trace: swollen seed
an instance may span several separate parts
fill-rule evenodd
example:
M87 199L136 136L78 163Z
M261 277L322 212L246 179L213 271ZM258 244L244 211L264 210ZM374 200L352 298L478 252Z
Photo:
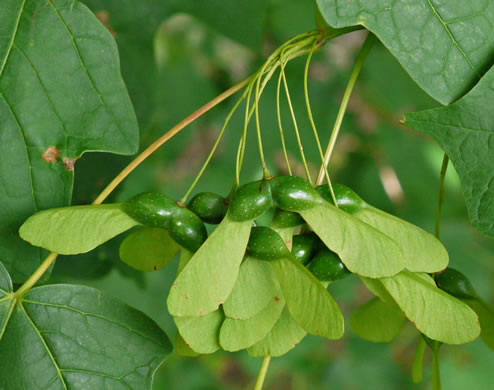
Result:
M243 185L244 186L239 187L232 197L229 208L229 217L235 221L239 222L249 220L253 220L262 215L266 211L273 206L273 204L270 181L261 180Z
M248 254L261 260L274 260L290 255L290 253L282 237L272 229L268 227L254 227L251 231L248 243L247 250Z
M300 226L306 222L303 219L298 213L284 210L277 208L274 215L271 225L276 228L284 228Z
M163 194L155 192L148 192L139 194L123 203L123 210L130 216L143 225L150 227L157 227L167 229L167 224L173 212L178 208L180 208L174 201Z
M219 195L209 192L201 192L194 196L190 201L187 206L194 213L203 221L210 224L218 224L222 221L226 214L228 207L225 199Z
M315 277L321 281L334 281L342 279L348 276L350 272L341 261L337 254L333 252L328 249L324 249L315 256L312 260L307 267L314 275Z
M435 279L437 286L444 291L458 298L469 299L477 299L478 296L473 286L466 276L460 272L452 268L448 268L440 273L436 274Z
M272 179L273 199L276 205L283 210L292 211L300 211L312 208L321 202L321 198L312 186L302 178L294 176L282 176Z
M178 244L192 252L196 252L207 238L207 231L205 225L198 216L191 211L185 208L178 207L173 213L168 227L168 231L170 235Z
M314 233L305 234L297 235L293 236L291 253L298 261L304 265L307 265L315 253L321 249L322 243L318 237Z

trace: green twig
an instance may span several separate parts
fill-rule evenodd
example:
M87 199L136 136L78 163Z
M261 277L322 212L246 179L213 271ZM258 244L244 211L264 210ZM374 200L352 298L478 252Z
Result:
M422 381L423 371L423 359L426 346L426 342L422 336L420 336L417 345L412 367L412 379L413 383L417 384Z
M255 386L254 390L262 390L262 389L266 375L269 365L271 358L270 356L266 356L263 360L258 376Z
M440 366L439 363L439 347L438 343L435 343L434 347L432 349L432 363L433 365L432 370L432 374L433 390L441 390Z

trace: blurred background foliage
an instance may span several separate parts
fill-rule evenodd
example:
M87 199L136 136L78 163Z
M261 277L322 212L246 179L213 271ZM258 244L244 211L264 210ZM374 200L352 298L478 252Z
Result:
M271 51L292 36L314 28L314 4L308 0L180 1L85 0L87 4L113 34L119 46L122 70L141 126L141 149L207 101L256 70ZM384 47L376 46L366 62L350 104L330 167L333 180L350 186L370 203L432 231L436 206L442 151L432 140L399 124L403 113L439 105L418 88ZM266 389L290 390L319 389L426 389L431 388L430 359L427 353L423 384L413 385L409 373L418 336L410 323L391 344L373 344L357 338L347 326L345 338L335 343L308 336L288 354L271 362ZM118 260L120 237L87 254L58 259L51 281L77 283L98 287L146 313L165 329L172 341L177 330L166 310L165 300L176 272L177 261L162 271L146 274L133 270ZM112 196L111 201L122 201L142 191L158 190L178 199L183 194L207 155L234 100L230 99L200 119L154 154L133 173ZM442 239L450 253L451 265L465 273L488 303L494 303L494 241L481 236L469 225L459 180L450 164L446 182L446 195L442 223ZM261 362L242 352L235 354L218 353L193 359L171 356L159 370L154 389L250 389ZM312 109L323 143L327 141L353 61L366 33L356 32L329 43L313 56L309 84ZM480 340L463 346L444 346L441 351L442 381L445 390L492 389L492 356ZM89 204L130 158L90 152L77 161L73 204ZM243 124L243 109L233 119L218 151L196 190L227 194L233 182L235 154ZM303 95L304 59L296 59L287 66L287 75L306 153L313 173L317 172L320 161L307 117ZM276 118L276 80L267 87L260 106L264 145L272 174L285 174ZM346 318L371 296L356 277L330 287ZM254 135L251 130L242 182L259 179L262 175ZM282 97L282 112L290 157L298 175L304 176L286 102Z

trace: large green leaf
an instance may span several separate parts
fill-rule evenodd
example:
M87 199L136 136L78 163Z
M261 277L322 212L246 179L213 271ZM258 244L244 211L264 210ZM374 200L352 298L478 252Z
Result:
M405 314L409 320L413 322L418 329L429 338L450 344L460 344L470 342L479 336L480 330L478 317L468 305L437 288L432 278L425 274L418 274L405 270L397 275L379 280Z
M492 52L494 48L494 3L484 0L454 1L428 0L372 0L364 1L328 0L316 0L320 10L327 23L335 28L361 25L373 32L393 54L416 82L429 94L443 104L451 103L467 92L481 77L492 63Z
M21 282L36 269L44 253L19 239L17 231L22 222L29 216L40 210L69 205L72 193L75 160L88 151L106 151L121 154L136 153L138 145L138 128L132 105L121 77L117 48L111 35L85 6L74 0L5 0L0 3L0 132L2 139L0 143L0 174L2 181L0 188L0 201L3 211L0 216L0 257L16 282Z
M261 357L270 356L275 357L282 356L297 345L307 333L307 332L298 325L293 319L285 305L285 307L281 315L281 316L270 331L265 338L256 344L248 348L249 355L253 357Z
M60 389L117 388L150 389L154 373L163 360L171 351L171 346L166 336L153 321L141 313L93 288L71 285L51 285L32 289L20 299L13 299L12 295L5 296L5 292L12 293L10 279L0 263L0 389L31 389L54 388ZM2 309L6 304L10 308L6 317Z
M481 329L480 337L487 347L488 346L492 350L494 350L494 310L490 307L484 302L480 300L464 300L476 313L478 315Z
M98 246L119 234L139 224L122 210L120 204L109 204L106 205L75 206L42 211L29 218L20 228L19 233L22 238L35 246L41 247L57 253L69 255L88 252Z
M352 315L350 320L350 324L353 331L362 338L369 341L378 343L385 342L389 342L398 335L405 321L405 317L400 309L395 304L388 304L378 298L374 298L357 309Z
M344 328L344 322L343 317L336 303L327 290L306 268L295 259L282 258L271 262L271 263L281 286L283 295L286 301L286 305L295 322L306 331L312 334L332 339L338 339L343 336Z
M211 235L194 255L178 276L172 286L167 300L169 312L174 316L201 316L213 311L226 301L234 286L245 251L250 233L252 221L234 222L227 215Z
M325 203L299 213L321 239L327 247L338 254L342 261L351 272L373 278L395 275L404 268L405 262L402 252L398 246L392 239L375 228L325 202Z
M212 353L220 348L219 339L220 329L225 317L221 309L218 309L203 316L189 317L174 317L174 320L180 334L187 346L197 353L204 354Z
M278 296L274 297L267 306L251 318L243 320L235 319L227 317L223 323L220 332L220 344L223 349L227 351L236 351L247 348L264 339L269 332L280 317L282 311L285 305L285 301L282 295L278 293Z
M172 239L167 231L163 229L143 227L129 234L121 244L119 252L122 261L135 269L148 272L159 270L167 266L180 250L180 246Z
M405 267L409 270L415 272L425 272L429 273L438 272L446 268L449 261L448 253L440 241L431 234L414 225L392 215L366 204L365 206L352 213L352 215L387 235L395 241L401 249L405 260Z
M226 316L233 319L244 320L253 317L267 306L279 292L280 287L271 266L268 262L251 257L246 257L241 266L237 280L231 294L225 302L223 308Z
M464 192L464 196L470 219L473 225L482 232L494 237L494 169L494 113L492 109L492 103L494 99L494 66L469 93L457 102L447 107L406 114L405 125L430 135L435 139L450 158L461 180Z

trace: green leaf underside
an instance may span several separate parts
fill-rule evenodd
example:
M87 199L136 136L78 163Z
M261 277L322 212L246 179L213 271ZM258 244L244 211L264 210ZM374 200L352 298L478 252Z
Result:
M7 321L0 321L3 325L0 332L0 388L9 389L29 389L54 388L61 389L114 388L129 388L150 389L154 372L171 350L171 346L166 336L153 321L141 313L92 288L72 285L52 285L36 288L28 292L19 302L8 298L12 305L12 310ZM3 283L0 288L5 289Z
M476 313L478 315L481 329L481 333L480 336L485 345L489 347L492 350L494 350L494 313L493 309L487 306L485 302L477 300L464 300Z
M277 357L283 355L295 347L305 336L308 333L298 325L293 319L285 304L285 307L280 317L273 327L264 339L248 348L249 355L253 357L263 357L268 356Z
M219 341L219 337L220 329L225 317L221 309L219 309L200 317L174 317L174 320L180 334L185 342L194 352L202 354L209 354L214 352L220 348Z
M392 53L416 82L429 94L444 105L448 104L456 100L470 89L486 71L492 60L492 51L494 47L494 3L483 0L472 0L463 2L431 0L378 0L360 1L332 0L317 0L320 11L330 26L338 28L356 25L362 25L374 33Z
M395 305L388 304L378 298L374 298L357 309L352 315L350 321L351 328L357 335L366 340L377 343L391 342L399 333L405 321L405 317L401 310Z
M19 233L22 238L32 244L60 254L70 255L88 252L121 233L139 224L122 210L120 204L109 204L106 205L75 206L42 211L29 218L20 228Z
M251 228L252 221L234 222L227 215L216 229L195 254L176 279L171 288L168 298L168 310L174 316L202 316L217 309L219 305L225 302L233 289L246 248Z
M70 205L74 174L70 164L87 151L104 151L122 154L136 153L138 145L138 128L134 112L121 76L117 48L111 35L84 5L72 0L5 0L0 3L0 133L2 137L0 152L4 163L0 164L0 174L3 180L0 186L0 201L3 211L0 218L0 255L15 282L23 282L41 263L43 255L39 248L33 248L18 237L18 229L26 218L40 210Z
M492 103L494 99L494 68L493 66L477 85L464 97L450 106L441 108L406 114L404 123L409 127L427 134L433 137L450 158L460 178L462 185L469 216L472 223L478 230L494 238L494 113L492 109ZM493 2L490 8L494 8Z
M301 211L300 214L327 247L338 254L347 268L353 273L368 277L375 278L395 275L404 268L405 262L402 252L396 243L389 237L373 227L325 202L326 203L307 210Z
M409 270L415 272L425 272L429 273L438 272L445 269L448 266L449 258L448 254L442 243L431 234L414 225L392 215L384 212L369 205L353 213L352 215L385 234L395 241L401 249L405 260L405 267Z
M223 305L223 308L226 316L238 320L245 320L253 317L270 304L274 297L279 294L280 287L272 268L268 262L251 257L246 257L241 266L237 280L230 295Z
M270 262L280 283L287 307L291 315L297 324L309 333L327 338L332 340L341 338L344 332L343 317L336 303L327 290L306 268L295 259L282 258Z
M449 344L460 344L470 342L479 336L480 330L478 317L470 307L461 301L449 295L435 286L433 279L425 274L417 274L406 270L395 276L379 279L383 286L402 310L408 319L414 323L418 330L430 338Z
M239 320L230 318L226 318L220 330L220 344L223 349L227 351L236 351L247 348L264 339L279 318L285 305L285 301L282 295L278 294L266 307L253 317L245 320Z
M172 239L167 231L163 229L143 227L133 232L127 236L120 246L120 257L123 262L138 270L148 272L159 270L167 266L180 250L180 246Z

